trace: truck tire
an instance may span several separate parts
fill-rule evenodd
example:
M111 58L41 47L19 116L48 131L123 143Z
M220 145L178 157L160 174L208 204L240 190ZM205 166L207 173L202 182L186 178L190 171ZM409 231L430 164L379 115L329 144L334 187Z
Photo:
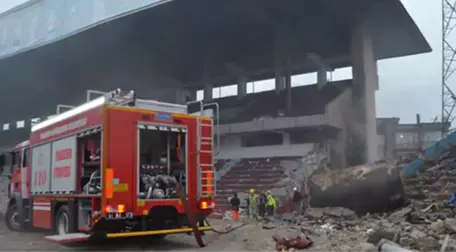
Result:
M7 211L5 215L5 222L8 229L12 231L17 232L22 231L22 226L20 222L21 221L20 218L19 210L16 204L15 205L14 203L9 205Z
M58 210L54 220L55 226L55 231L58 235L62 235L72 233L74 232L74 222L72 221L69 209L67 205L62 205Z

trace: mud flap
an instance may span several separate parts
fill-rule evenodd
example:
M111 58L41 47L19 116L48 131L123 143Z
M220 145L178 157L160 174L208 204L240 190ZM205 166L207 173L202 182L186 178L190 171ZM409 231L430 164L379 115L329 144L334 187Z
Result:
M49 241L64 245L69 245L80 242L86 242L90 239L91 235L90 234L82 233L69 233L71 234L57 235L46 236L43 238Z

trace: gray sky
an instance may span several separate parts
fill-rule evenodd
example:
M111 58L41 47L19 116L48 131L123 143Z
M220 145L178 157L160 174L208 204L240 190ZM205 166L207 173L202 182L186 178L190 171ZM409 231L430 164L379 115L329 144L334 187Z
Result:
M2 12L22 3L26 2L28 0L2 0L4 1L0 1L0 12Z
M395 59L386 60L379 62L378 68L380 81L380 89L377 93L376 97L377 101L377 117L400 117L402 122L413 122L415 119L415 114L420 113L423 121L429 121L437 115L440 119L441 98L441 1L433 0L401 0L423 33L433 49L432 53ZM18 4L25 2L27 0L0 0L0 13ZM265 84L255 83L255 90L272 88L271 84ZM306 82L305 78L295 78L293 82L297 83ZM231 93L234 88L227 88L221 93ZM335 78L347 76L343 73L338 73ZM456 92L456 82L455 84L453 90ZM252 90L252 85L249 85L248 89Z

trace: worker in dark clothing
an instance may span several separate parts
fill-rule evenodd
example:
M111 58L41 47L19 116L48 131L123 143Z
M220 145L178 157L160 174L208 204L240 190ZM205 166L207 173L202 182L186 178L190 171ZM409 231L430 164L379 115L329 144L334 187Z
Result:
M264 218L266 213L266 204L267 200L266 196L264 192L261 192L259 196L258 207L258 213L260 217Z
M232 210L233 214L233 218L234 220L238 220L239 218L239 211L240 203L241 203L239 198L238 197L237 193L234 193L232 199L231 197L230 203Z
M308 177L306 177L304 185L303 200L301 210L303 213L310 207L310 203L309 186Z
M297 187L294 187L293 190L293 195L292 202L296 204L296 214L299 215L302 213L302 207L303 199L304 199L302 194L298 191Z

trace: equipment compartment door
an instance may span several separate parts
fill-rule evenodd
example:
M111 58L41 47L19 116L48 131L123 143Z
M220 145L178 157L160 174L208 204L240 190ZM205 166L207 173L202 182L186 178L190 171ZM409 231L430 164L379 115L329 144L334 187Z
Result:
M187 148L187 130L185 126L169 125L140 123L138 126L138 168L137 179L138 183L137 190L139 199L148 200L154 200L177 199L179 198L176 193L176 183L182 183L183 187L186 188Z
M76 190L76 147L76 137L75 135L53 142L52 147L52 168L51 187L51 191L55 193L59 193L63 194L74 193Z
M47 143L39 146L33 147L32 152L32 165L31 170L32 168L31 194L41 194L50 192L51 160L51 143Z

